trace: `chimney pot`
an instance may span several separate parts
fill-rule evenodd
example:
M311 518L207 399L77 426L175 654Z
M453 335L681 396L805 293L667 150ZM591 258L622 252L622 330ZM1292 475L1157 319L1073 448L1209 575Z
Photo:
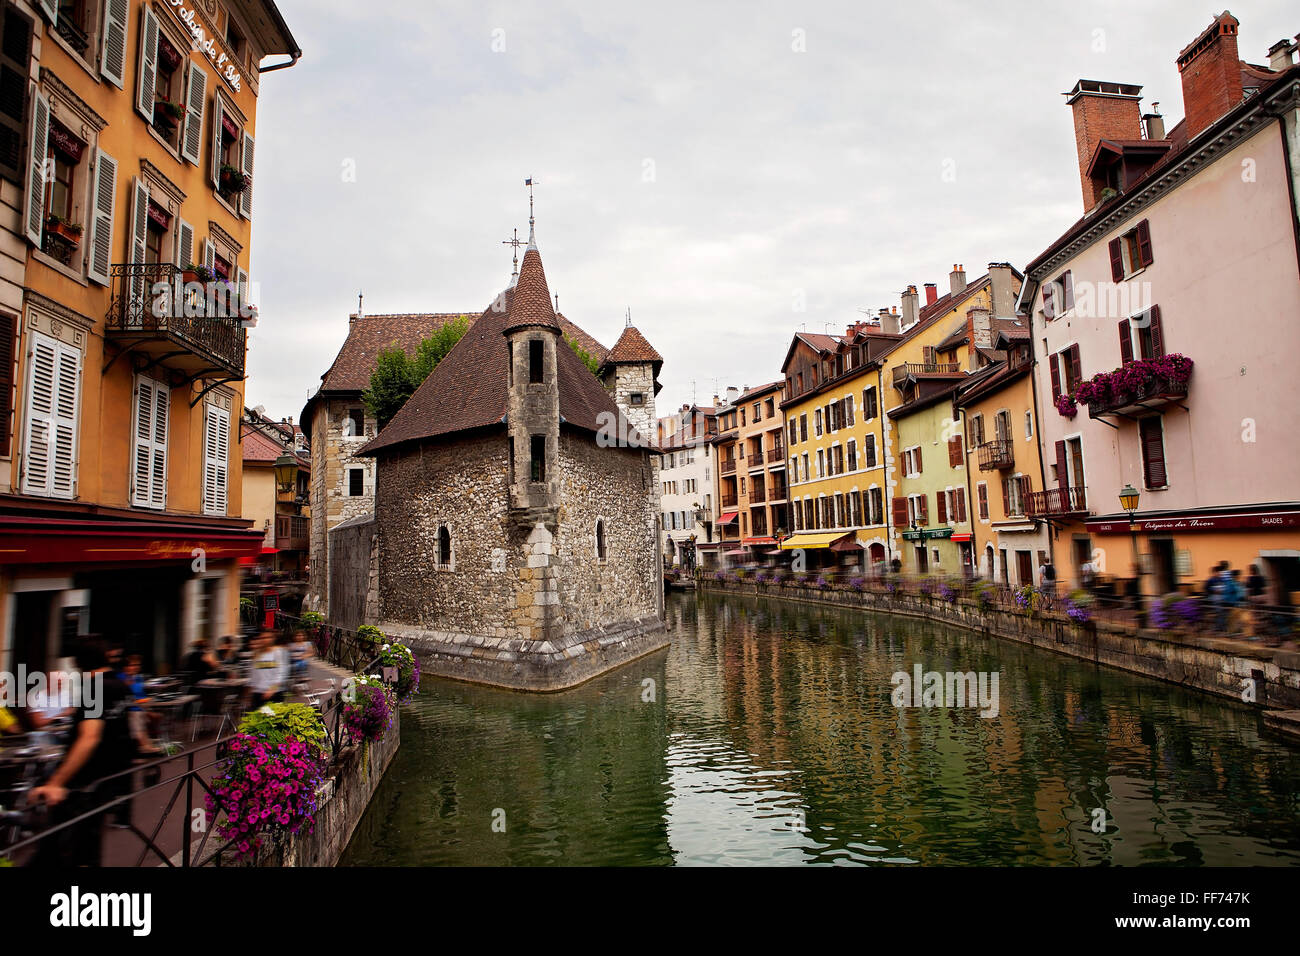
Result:
M1182 82L1185 119L1189 141L1242 101L1243 92L1237 37L1239 21L1226 11L1214 19L1210 26L1178 55L1177 62Z
M903 327L909 327L917 322L919 318L919 299L916 285L909 285L902 296L902 319L901 323Z
M958 264L954 264L953 272L950 275L950 292L955 297L965 290L967 284L964 270Z
M929 306L934 304L937 300L937 287L936 283L925 283L924 285L926 298L926 305Z
M1073 113L1078 163L1085 210L1091 210L1100 200L1106 184L1092 179L1088 174L1088 169L1098 144L1104 139L1140 139L1142 135L1141 115L1139 105L1142 87L1139 85L1080 79L1066 96Z

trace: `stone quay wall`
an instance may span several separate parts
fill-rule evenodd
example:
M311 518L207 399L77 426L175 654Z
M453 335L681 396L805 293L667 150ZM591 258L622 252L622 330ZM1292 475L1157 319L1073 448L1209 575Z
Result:
M701 590L789 600L932 620L1177 684L1272 711L1287 712L1300 710L1300 653L1227 638L1189 636L1178 638L1149 629L1137 631L1106 622L1091 621L1079 623L1058 612L1037 612L1032 616L997 608L980 609L972 598L959 597L952 601L910 593L888 594L882 591L824 590L802 584L764 584L710 580L707 576L700 580ZM1253 680L1254 701L1244 701L1242 695ZM1265 725L1277 725L1272 718Z

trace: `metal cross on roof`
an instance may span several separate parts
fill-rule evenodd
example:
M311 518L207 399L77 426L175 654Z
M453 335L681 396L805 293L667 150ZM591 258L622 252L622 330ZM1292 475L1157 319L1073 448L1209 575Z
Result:
M518 273L518 248L526 243L518 237L518 233L517 228L513 230L513 239L502 241L502 244L511 245L513 249L512 261L513 265L512 275Z

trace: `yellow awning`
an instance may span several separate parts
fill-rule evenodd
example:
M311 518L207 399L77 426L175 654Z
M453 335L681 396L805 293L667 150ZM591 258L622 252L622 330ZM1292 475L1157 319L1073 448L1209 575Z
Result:
M841 531L829 533L806 533L796 534L783 541L780 547L784 550L827 548L833 542L845 536L846 532Z

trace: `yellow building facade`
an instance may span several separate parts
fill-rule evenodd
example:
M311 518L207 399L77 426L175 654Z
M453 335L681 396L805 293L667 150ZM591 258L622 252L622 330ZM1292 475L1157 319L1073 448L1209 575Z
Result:
M258 553L262 534L243 519L239 441L248 328L257 321L249 265L255 194L256 107L260 84L270 71L295 62L300 52L278 10L269 0L88 0L76 3L8 4L4 41L11 56L25 42L23 163L18 175L26 253L24 303L3 343L5 407L3 466L0 470L0 536L13 560L0 565L0 599L5 602L4 660L43 668L69 655L69 634L96 632L144 657L146 669L165 673L195 639L230 633L238 628L239 560Z

